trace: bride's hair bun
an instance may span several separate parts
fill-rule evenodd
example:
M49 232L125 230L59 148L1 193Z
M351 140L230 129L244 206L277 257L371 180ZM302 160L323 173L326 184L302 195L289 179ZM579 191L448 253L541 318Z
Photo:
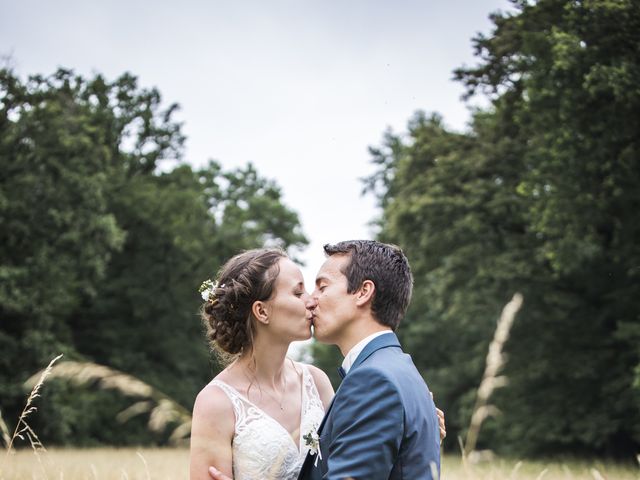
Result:
M254 302L268 300L272 296L276 279L279 273L278 261L282 258L288 258L283 250L272 248L265 248L246 251L233 257L224 264L218 273L216 282L210 298L202 307L201 314L206 330L207 337L212 347L224 354L235 355L252 348L255 329L251 308Z

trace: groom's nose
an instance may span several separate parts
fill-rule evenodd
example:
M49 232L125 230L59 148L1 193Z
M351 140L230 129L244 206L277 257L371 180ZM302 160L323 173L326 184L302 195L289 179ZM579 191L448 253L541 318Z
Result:
M307 299L306 300L305 305L307 309L312 310L316 308L317 304L317 300L311 295L307 295Z

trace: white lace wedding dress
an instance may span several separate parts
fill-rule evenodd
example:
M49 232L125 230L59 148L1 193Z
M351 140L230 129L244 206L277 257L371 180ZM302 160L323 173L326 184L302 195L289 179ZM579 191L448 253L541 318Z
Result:
M302 398L299 440L297 446L288 431L277 421L248 400L232 387L221 381L214 379L212 383L222 389L232 402L236 419L232 450L233 454L233 472L234 480L296 480L309 448L302 437L318 428L324 415L324 409L312 376L306 365L298 364L302 370Z

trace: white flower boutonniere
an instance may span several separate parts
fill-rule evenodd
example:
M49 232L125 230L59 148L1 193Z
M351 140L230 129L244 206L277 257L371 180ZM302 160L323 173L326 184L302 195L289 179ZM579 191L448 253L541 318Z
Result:
M317 455L313 466L317 466L318 459L322 459L319 441L319 436L317 432L317 425L313 424L310 430L303 437L305 444L308 448L311 455Z

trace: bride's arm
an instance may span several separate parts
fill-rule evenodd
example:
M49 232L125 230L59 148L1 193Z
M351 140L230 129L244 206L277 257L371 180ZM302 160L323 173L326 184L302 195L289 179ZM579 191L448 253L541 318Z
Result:
M312 365L308 365L310 373L311 373L317 388L319 395L324 407L325 411L327 410L332 400L334 395L334 391L330 381L327 375L320 369Z
M190 458L190 480L210 480L208 468L213 464L220 471L230 477L232 476L232 443L235 427L235 416L231 402L225 394L219 388L209 384L198 395L194 404L191 435Z

